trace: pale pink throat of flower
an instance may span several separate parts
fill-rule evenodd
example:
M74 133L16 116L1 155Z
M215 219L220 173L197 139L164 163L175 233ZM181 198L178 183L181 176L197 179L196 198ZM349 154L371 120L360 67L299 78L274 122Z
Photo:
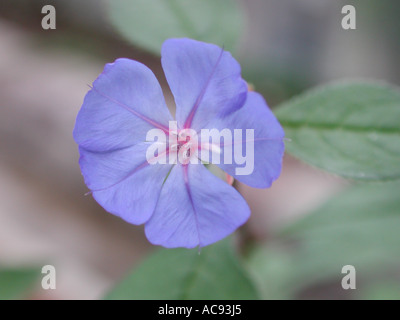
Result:
M192 157L198 157L199 152L204 149L205 150L221 154L221 149L218 145L211 143L202 143L198 144L198 140L197 133L194 129L186 128L181 130L169 130L169 151L168 155L173 152L177 153L179 162L184 165L190 164Z

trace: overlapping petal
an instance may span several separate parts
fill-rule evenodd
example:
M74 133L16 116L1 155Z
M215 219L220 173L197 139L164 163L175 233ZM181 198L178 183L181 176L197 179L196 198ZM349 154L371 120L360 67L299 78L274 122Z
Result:
M80 164L82 173L88 186L92 191L94 198L108 211L134 224L141 224L148 220L155 208L163 182L170 168L168 165L149 165L146 159L146 151L149 144L145 142L147 131L156 127L166 131L168 127L168 121L173 119L165 103L161 88L153 73L144 65L135 61L127 59L117 59L114 63L106 65L104 71L93 84L93 88L87 94L81 109L77 117L74 133L74 137L80 148Z
M189 127L196 130L202 129L212 118L228 115L243 106L247 93L247 84L241 77L241 71L240 66L230 53L223 50L218 46L184 38L182 39L170 39L165 41L162 47L162 65L169 85L175 99L176 107L176 119L180 128Z
M232 187L214 175L201 164L184 166L177 165L172 169L163 187L155 212L145 226L146 235L150 242L170 248L177 247L183 247L192 248L198 246L205 246L224 238L246 222L250 214L250 210L242 196Z
M219 146L221 151L219 167L236 179L252 187L261 188L266 188L271 186L272 182L278 178L280 174L284 149L284 141L283 143L284 132L281 126L261 95L255 92L249 92L247 96L247 100L242 108L224 118L216 119L208 124L208 129L216 129L220 131L227 128L232 134L232 139L235 138L234 130L242 130L241 140L225 141L221 138ZM235 159L235 148L242 148L239 153L246 157L249 165L254 164L253 171L249 174L238 174L237 168L243 168L246 164L239 164ZM246 144L254 144L254 158L246 154ZM246 129L254 130L254 139L246 140ZM229 153L232 160L232 164L224 163L225 153ZM209 160L213 160L210 155Z
M143 224L150 218L156 206L163 182L169 171L172 165L154 164L149 164L146 158L146 153L149 143L145 143L141 142L133 146L117 150L102 152L93 152L80 147L80 165L86 184L92 191L94 197L101 206L108 211L116 215L133 224Z
M150 69L138 62L128 59L118 59L113 63L106 65L103 72L93 83L93 87L87 94L77 117L74 132L74 138L78 145L92 151L107 151L131 146L139 142L144 141L148 130L155 127L168 128L168 123L172 118L166 105L159 83Z

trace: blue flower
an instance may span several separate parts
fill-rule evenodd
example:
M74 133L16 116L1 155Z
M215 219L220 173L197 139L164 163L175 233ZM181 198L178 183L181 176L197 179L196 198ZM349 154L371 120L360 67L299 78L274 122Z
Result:
M166 105L161 88L153 73L145 66L139 62L123 58L105 66L103 73L96 79L91 90L87 94L77 118L73 137L79 146L81 170L87 185L98 203L106 210L133 224L145 224L145 233L151 243L168 247L203 247L224 238L246 222L250 215L250 209L240 194L231 186L211 173L202 163L194 164L187 161L171 163L151 163L146 155L152 142L146 140L149 131L156 128L167 136L179 137L177 145L168 144L158 156L171 154L175 151L183 150L187 140L181 140L182 133L192 128L195 132L205 129L227 129L231 132L246 132L251 129L254 136L230 144L231 148L224 149L228 143L221 138L217 143L199 140L198 149L201 153L185 151L186 158L202 157L202 151L207 150L222 157L228 153L234 154L234 148L239 145L244 151L248 142L254 146L253 167L250 174L238 174L239 164L221 161L218 166L241 182L253 187L266 188L280 175L284 146L283 142L284 132L262 97L257 92L249 92L246 83L241 77L239 64L230 54L217 46L188 39L170 39L164 42L162 49L162 65L176 104L177 131L171 131L169 123L174 120Z

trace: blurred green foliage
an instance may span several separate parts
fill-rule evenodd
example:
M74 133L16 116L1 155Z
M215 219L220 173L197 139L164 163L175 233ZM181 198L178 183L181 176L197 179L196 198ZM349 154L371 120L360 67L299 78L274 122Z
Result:
M169 38L177 38L186 37L202 41L210 42L224 47L228 50L232 50L235 48L243 27L243 17L236 0L130 0L114 0L109 3L109 8L110 20L115 27L126 39L156 55L160 55L161 46L164 41Z
M396 279L399 281L395 282L388 280L379 282L367 287L358 295L357 294L357 299L368 300L400 300L400 287L399 285L400 279Z
M236 257L230 239L226 239L215 244L201 249L201 253L198 249L162 249L152 255L145 261L130 275L119 284L106 298L111 299L215 299L257 299L258 295L253 284Z
M29 289L31 289L40 274L40 270L32 268L32 269L25 268L23 269L0 269L0 300L9 300L25 298Z
M336 284L337 288L341 288L341 268L346 265L353 265L356 270L358 283L363 287L373 284L379 274L378 279L388 281L400 268L400 199L399 194L400 182L389 182L387 183L361 184L350 188L332 199L319 208L277 234L274 243L268 246L258 247L253 251L248 260L249 268L259 286L264 298L293 298L303 289L317 284L331 281Z

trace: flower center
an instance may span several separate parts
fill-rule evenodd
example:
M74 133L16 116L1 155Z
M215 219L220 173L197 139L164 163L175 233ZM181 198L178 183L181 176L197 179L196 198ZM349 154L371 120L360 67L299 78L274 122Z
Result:
M172 129L170 125L169 136L169 147L168 152L170 159L170 163L176 163L178 162L184 165L191 163L199 163L200 159L206 162L210 162L211 153L214 160L214 155L219 156L222 151L220 145L214 141L214 137L212 137L212 142L209 142L206 136L207 143L199 141L199 136L195 130L188 128L178 130L175 125Z
M192 158L196 156L197 152L198 144L197 135L196 131L189 128L185 129L173 132L169 132L172 139L170 142L170 149L172 152L176 152L177 158L180 163L185 165L189 163Z

